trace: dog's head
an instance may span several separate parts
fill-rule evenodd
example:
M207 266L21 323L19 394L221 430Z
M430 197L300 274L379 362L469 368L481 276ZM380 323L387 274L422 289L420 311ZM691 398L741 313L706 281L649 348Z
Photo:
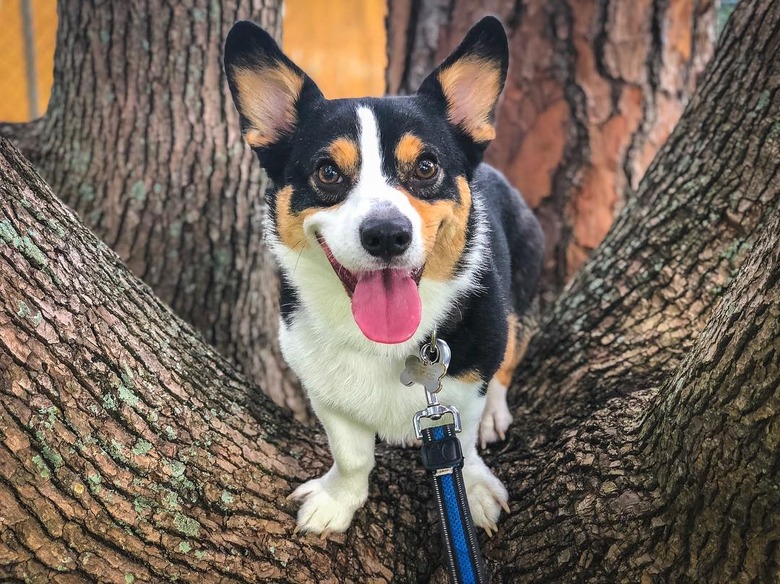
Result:
M333 315L329 326L341 327L345 306L364 336L377 343L400 344L414 336L426 314L433 319L435 299L475 261L467 261L477 216L469 183L487 145L494 138L494 109L505 80L508 60L507 38L499 21L489 16L473 27L458 48L424 81L416 95L404 97L326 100L313 81L284 55L268 33L248 21L234 24L225 46L225 69L245 140L257 154L273 185L268 191L270 241L287 278L313 309ZM424 286L429 287L430 307L425 306ZM334 63L334 76L340 64Z

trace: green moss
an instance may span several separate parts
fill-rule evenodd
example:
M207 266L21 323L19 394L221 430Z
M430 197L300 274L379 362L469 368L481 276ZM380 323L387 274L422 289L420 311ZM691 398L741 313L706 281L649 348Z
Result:
M196 520L185 515L180 512L176 512L174 519L174 525L179 532L189 537L195 538L199 536L200 525Z
M59 409L55 406L49 406L51 407L43 408L39 409L39 412L43 418L43 423L44 427L48 430L52 430L55 422L57 418L60 413Z
M118 394L119 399L131 407L135 408L139 402L139 398L133 391L135 388L134 375L131 369L125 364L123 364L123 371L121 374L121 382L117 384Z
M191 544L187 541L183 541L181 542L180 542L178 547L180 552L187 554L192 549Z
M170 467L171 473L174 478L179 478L183 477L186 468L185 464L177 460L172 460Z
M103 397L103 407L107 410L116 410L117 406L117 403L113 395L109 394L105 394Z
M202 550L198 550L196 551L195 552L195 556L199 559L203 559L205 556L205 552L201 551Z
M137 456L144 455L152 450L152 444L145 440L139 438L136 442L132 450L132 453Z
M167 437L172 440L176 439L177 435L177 433L174 428L170 427L172 426L167 425L166 427L165 425L164 431Z
M48 266L48 261L45 255L35 244L29 237L20 235L13 226L9 220L0 222L0 239L16 249L34 265L39 268L44 268Z
M134 497L133 506L136 512L139 516L145 514L145 512L150 511L152 507L152 503L147 498L142 496Z
M120 400L126 403L131 407L135 407L138 405L139 399L137 395L129 388L125 385L121 384L118 389L118 396Z
M18 307L17 316L21 318L26 318L31 312L29 308L25 302L21 301L18 302Z
M178 501L178 496L176 492L168 490L167 489L163 496L163 502L166 507L170 510L174 511L179 504Z
M126 460L123 454L123 445L116 439L112 438L109 445L109 449L112 457L118 460L122 461Z
M32 461L39 473L41 477L45 480L50 478L50 471L48 467L40 455L37 455L32 458Z
M126 584L132 584L135 582L135 578L134 574L130 573L125 573L124 575L124 579Z
M146 187L142 181L138 181L133 184L130 192L131 196L138 202L144 202L147 197L147 191Z
M221 500L223 504L228 505L232 503L234 499L232 494L228 491L224 490L221 496Z
M92 202L95 198L96 194L93 186L87 183L82 183L79 187L79 198L85 202Z
M771 94L770 90L765 90L759 95L759 99L757 103L757 110L762 111L770 104Z

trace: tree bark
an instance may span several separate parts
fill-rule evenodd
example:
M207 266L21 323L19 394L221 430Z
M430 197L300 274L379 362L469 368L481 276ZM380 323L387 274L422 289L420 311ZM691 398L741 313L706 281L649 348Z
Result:
M291 408L302 420L308 417L307 406L294 377L285 367L277 345L278 279L276 267L263 242L265 176L248 148L244 147L222 68L222 48L228 30L237 19L251 19L279 34L281 0L243 0L233 3L192 0L170 3L159 0L132 0L125 2L62 0L58 4L59 22L53 91L46 117L31 124L5 127L2 131L16 141L54 190L104 242L178 314L196 328L274 400Z
M716 57L690 106L597 252L554 305L512 385L514 424L508 439L485 459L509 488L511 512L492 539L481 543L495 582L776 581L780 572L779 519L780 371L780 3L742 2L729 22ZM439 550L428 483L413 451L380 448L368 502L348 532L327 542L292 536L294 509L282 499L296 483L321 473L329 462L322 435L278 411L123 267L119 259L84 228L5 141L0 141L0 574L0 578L39 581L239 581L429 581L434 575Z
M122 265L121 260L82 225L5 139L0 138L0 451L0 578L41 582L158 582L164 580L192 582L258 582L267 580L305 582L357 582L426 579L437 565L426 556L432 536L420 527L435 524L431 499L418 493L426 478L412 451L380 450L368 506L359 512L349 533L322 543L314 537L293 537L295 505L284 499L296 485L327 470L329 457L324 434L299 423L268 401Z
M429 0L389 2L387 83L389 92L412 93L435 63L450 52L471 24L488 12L498 15L504 23L510 38L510 69L497 121L497 138L487 152L487 160L502 170L536 211L544 229L547 245L542 287L542 303L547 306L605 236L616 214L638 184L656 152L669 135L691 95L697 79L713 52L716 21L716 4L708 0L689 0L625 2L595 1L561 2L492 0L484 2Z

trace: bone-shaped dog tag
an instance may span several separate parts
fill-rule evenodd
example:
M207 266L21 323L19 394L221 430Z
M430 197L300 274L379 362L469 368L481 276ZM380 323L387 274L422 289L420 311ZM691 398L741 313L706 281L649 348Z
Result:
M419 383L430 393L437 393L441 388L441 379L446 375L447 367L442 363L437 361L433 362L422 359L416 355L412 355L407 358L405 362L405 368L401 374L400 381L407 386L411 386L415 383Z

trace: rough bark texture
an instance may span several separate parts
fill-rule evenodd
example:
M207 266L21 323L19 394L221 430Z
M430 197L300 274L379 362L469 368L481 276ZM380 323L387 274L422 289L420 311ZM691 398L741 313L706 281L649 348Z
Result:
M498 118L498 137L487 153L487 160L502 170L537 212L545 232L547 247L543 284L543 300L549 303L602 240L629 191L636 188L648 165L677 122L714 47L716 4L708 0L688 0L621 2L592 0L567 2L489 0L485 2L420 0L389 3L388 91L405 93L415 91L427 72L457 44L468 28L480 17L491 12L503 20L510 38L510 69Z
M592 260L556 302L511 389L516 425L486 460L509 487L511 513L483 548L495 582L774 582L780 575L780 463L780 124L780 3L742 2L727 27L716 58L691 105ZM0 141L0 532L0 578L39 581L151 581L175 577L181 581L426 581L433 577L439 551L429 487L412 451L380 448L367 508L359 511L350 532L326 542L292 536L294 510L282 499L295 483L320 473L329 461L321 433L295 423L256 392L122 266L120 260L75 220L7 143Z
M190 582L251 582L286 579L297 582L355 582L426 579L437 564L427 559L435 512L428 498L417 493L426 478L413 462L415 452L380 449L368 507L360 511L350 532L329 541L293 536L295 505L284 499L296 485L325 471L329 461L325 436L298 423L259 394L121 264L119 258L86 229L54 195L6 140L0 138L0 447L0 579L39 582L157 582L168 579Z
M42 120L1 130L17 142L52 188L106 244L171 307L279 403L306 417L306 407L294 379L285 369L277 347L278 283L275 265L262 242L265 177L249 149L244 146L222 69L221 54L226 33L237 19L249 18L278 33L281 27L281 0L243 0L236 2L138 0L111 2L64 0L58 3L59 22L54 86L47 114Z

